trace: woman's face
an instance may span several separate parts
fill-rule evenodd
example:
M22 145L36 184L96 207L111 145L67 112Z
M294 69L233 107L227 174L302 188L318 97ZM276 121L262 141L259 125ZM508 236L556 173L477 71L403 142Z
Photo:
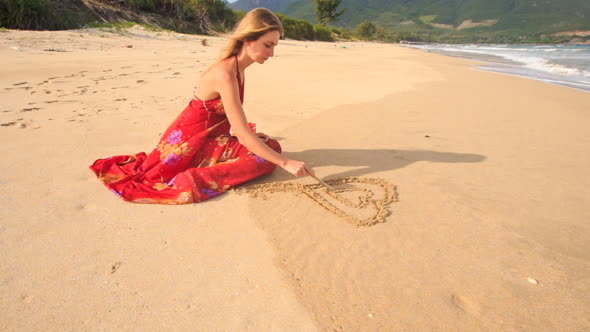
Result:
M280 37L280 33L275 30L267 32L258 39L254 41L246 41L245 43L247 55L256 62L262 64L269 58L273 56L274 52L274 47L278 44Z

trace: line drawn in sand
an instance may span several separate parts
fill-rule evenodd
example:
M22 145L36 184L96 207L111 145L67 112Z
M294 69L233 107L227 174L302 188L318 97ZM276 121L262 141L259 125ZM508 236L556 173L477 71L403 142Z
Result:
M272 183L258 184L235 189L235 192L239 194L246 194L254 198L259 197L263 199L267 199L269 194L280 192L289 192L300 193L306 195L323 208L347 222L357 226L371 226L376 224L385 222L386 217L390 214L389 206L394 202L398 202L398 196L397 187L381 178L372 178L344 177L324 181L335 188L332 191L319 184L281 183ZM353 216L349 210L363 210L371 208L375 208L375 214L365 218ZM382 197L375 199L377 192L372 188L381 188L383 191ZM345 197L355 192L360 193L356 200ZM347 207L346 211L335 204L334 200ZM369 188L360 187L367 184Z

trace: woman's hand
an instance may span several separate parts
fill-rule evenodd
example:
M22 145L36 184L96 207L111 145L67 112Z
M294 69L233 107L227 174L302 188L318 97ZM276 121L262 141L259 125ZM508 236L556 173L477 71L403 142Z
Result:
M298 177L300 176L311 175L315 175L312 169L305 164L304 162L295 160L287 160L286 163L281 167L284 169L288 172Z
M256 133L254 134L265 142L267 142L270 138L271 137L263 133Z

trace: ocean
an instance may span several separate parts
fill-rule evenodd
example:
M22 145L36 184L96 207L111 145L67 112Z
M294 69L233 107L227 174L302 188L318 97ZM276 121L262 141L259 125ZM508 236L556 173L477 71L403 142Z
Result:
M403 45L446 55L460 57L485 62L477 67L481 69L529 78L552 84L556 84L590 92L590 45L521 45L487 44L474 45L460 44L426 44L422 45Z

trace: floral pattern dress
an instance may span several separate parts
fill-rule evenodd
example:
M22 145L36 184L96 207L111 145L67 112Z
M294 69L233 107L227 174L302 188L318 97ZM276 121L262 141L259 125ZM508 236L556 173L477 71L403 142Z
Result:
M128 201L136 203L185 204L202 201L220 195L228 189L260 176L270 173L274 170L275 165L250 152L230 134L230 126L226 116L221 98L204 101L195 97L165 132L156 148L149 154L142 152L131 155L120 155L97 160L89 167L112 192ZM265 143L279 153L281 148L276 140L270 139ZM243 104L244 86L240 85L240 97Z

